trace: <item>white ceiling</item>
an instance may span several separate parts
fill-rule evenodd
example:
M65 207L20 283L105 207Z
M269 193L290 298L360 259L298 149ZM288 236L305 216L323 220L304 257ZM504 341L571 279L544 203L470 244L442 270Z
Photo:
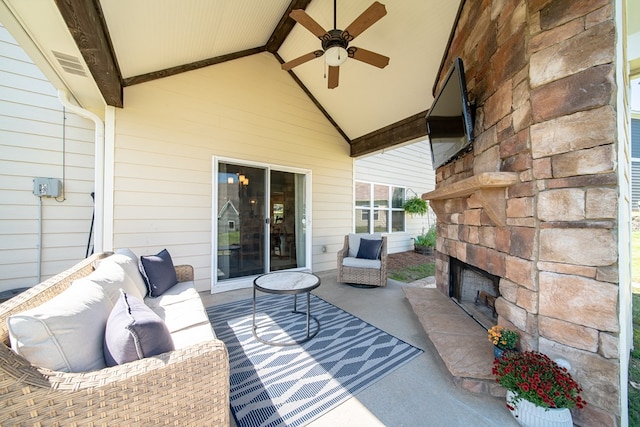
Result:
M337 89L327 89L323 59L315 59L292 70L351 140L428 109L432 101L431 91L460 1L416 0L382 0L388 14L364 32L350 44L391 57L389 65L381 69L351 59L340 67L340 83ZM123 79L265 45L289 5L290 0L135 0L100 0L101 5ZM297 23L277 53L286 61L321 48L320 40ZM343 29L372 4L374 0L338 0L337 5L337 27ZM305 11L326 30L333 29L333 0L313 0Z
M335 89L327 89L327 82L324 76L324 63L322 59L316 59L295 68L294 72L351 139L358 137L429 108L433 99L431 92L460 2L383 0L388 14L355 39L349 46L357 46L390 57L389 65L382 69L354 60L348 60L340 68L340 85ZM300 25L296 25L278 52L285 62L321 47L318 39ZM338 28L344 29L371 4L372 0L338 1L337 18ZM333 28L333 2L329 0L313 0L306 10L325 30Z
M101 0L101 5L121 72L123 78L127 78L265 45L274 29L285 12L291 0L248 1L244 0Z
M389 65L382 69L351 59L340 67L340 85L335 89L328 89L323 59L315 59L292 69L296 76L351 140L355 139L428 109L432 101L432 89L460 2L440 0L380 0L386 7L387 15L367 29L350 44L390 57ZM234 53L265 46L290 4L290 0L99 0L120 71L124 79ZM0 19L33 58L42 57L53 72L47 75L58 87L66 86L84 106L100 114L104 113L104 103L94 81L90 78L67 74L61 69L51 51L57 51L77 57L82 61L82 56L57 9L55 0L0 0ZM287 61L321 48L320 40L297 23L278 51L280 58ZM374 0L337 0L337 27L343 29L372 4ZM638 1L628 1L629 59L633 69L640 56L635 40L640 36ZM312 0L306 9L307 13L326 30L333 28L333 0Z
M296 76L351 140L355 139L427 109L432 103L431 92L460 2L440 0L380 0L386 7L387 15L370 27L350 44L390 57L389 66L381 69L350 59L340 67L340 85L335 89L328 90L323 59L316 59L292 69ZM229 54L265 46L290 4L290 0L99 0L121 74L124 79ZM56 6L56 0L0 0L0 19L56 86L69 88L82 105L104 115L104 102L95 82L90 78L64 73L51 51L61 52L84 60ZM280 58L287 61L321 48L320 41L302 26L297 23L278 51ZM639 73L640 8L637 0L628 0L628 53L633 75ZM374 0L337 0L337 27L343 29L372 4ZM325 29L333 29L333 0L312 0L306 9L307 13Z

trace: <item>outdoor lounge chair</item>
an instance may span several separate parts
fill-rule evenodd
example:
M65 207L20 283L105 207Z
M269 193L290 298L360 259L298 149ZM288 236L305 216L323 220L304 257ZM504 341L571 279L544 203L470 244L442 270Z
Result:
M337 255L337 280L340 282L355 285L374 286L378 287L387 285L387 236L382 236L378 233L370 234L361 233L355 234L352 233L344 237L344 245ZM374 242L381 242L377 247Z

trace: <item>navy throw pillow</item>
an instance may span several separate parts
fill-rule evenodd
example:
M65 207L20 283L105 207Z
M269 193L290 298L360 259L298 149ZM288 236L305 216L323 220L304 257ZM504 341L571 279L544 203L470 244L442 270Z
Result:
M166 325L162 319L141 301L121 290L120 296L111 312L107 321L103 348L105 361L108 366L114 366L125 363L164 353L175 349L172 338Z
M140 270L144 278L148 288L148 292L151 297L157 297L161 295L174 285L178 283L174 266L169 252L165 248L156 255L141 256L140 261Z
M381 247L382 245L382 240L373 240L361 238L360 242L360 246L356 258L376 260L380 258Z

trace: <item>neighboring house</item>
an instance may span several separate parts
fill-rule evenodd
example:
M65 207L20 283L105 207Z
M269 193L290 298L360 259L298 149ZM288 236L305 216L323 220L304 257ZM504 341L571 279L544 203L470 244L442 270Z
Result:
M225 225L219 228L219 232L223 233L236 232L239 219L239 213L231 200L227 200L224 204L220 210L218 216L218 220Z

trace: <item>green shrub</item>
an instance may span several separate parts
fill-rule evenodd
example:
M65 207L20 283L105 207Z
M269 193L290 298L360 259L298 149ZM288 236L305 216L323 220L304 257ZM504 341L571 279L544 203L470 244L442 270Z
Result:
M417 246L422 246L435 247L436 241L436 229L433 225L425 234L424 229L422 234L418 236L414 239L414 244Z

